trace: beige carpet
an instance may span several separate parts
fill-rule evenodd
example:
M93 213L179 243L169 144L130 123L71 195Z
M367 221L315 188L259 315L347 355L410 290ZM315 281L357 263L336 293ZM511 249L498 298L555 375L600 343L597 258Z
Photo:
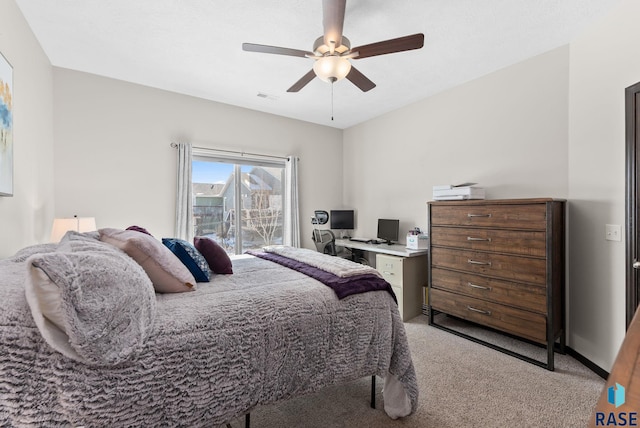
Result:
M425 427L441 428L480 427L583 427L587 425L593 408L604 384L604 380L567 355L556 354L554 373L539 367L427 325L427 316L421 315L405 323L419 383L420 395L418 410L413 415L396 421L389 419L382 409L381 378L377 379L377 409L371 409L369 403L371 378L367 378L345 385L331 387L317 393L269 406L260 407L251 412L251 428L272 427ZM544 351L515 341L508 345L521 352L544 355ZM244 417L231 422L234 428L244 427Z

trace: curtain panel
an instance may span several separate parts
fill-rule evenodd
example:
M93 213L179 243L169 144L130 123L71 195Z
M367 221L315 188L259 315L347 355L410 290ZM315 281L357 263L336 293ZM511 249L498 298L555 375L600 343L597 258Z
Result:
M283 233L283 240L285 245L296 247L300 247L300 230L298 188L298 165L299 159L294 156L288 156L285 171L285 203Z
M192 175L192 147L191 143L177 143L178 156L177 163L177 192L176 212L175 235L177 238L192 242L194 232L193 221Z

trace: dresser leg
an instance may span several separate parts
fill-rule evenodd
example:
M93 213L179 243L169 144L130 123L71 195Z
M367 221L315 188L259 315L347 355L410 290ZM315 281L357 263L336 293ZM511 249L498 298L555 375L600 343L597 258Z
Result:
M548 353L547 367L546 368L551 371L554 371L554 343L552 342L553 343L548 343L547 349Z

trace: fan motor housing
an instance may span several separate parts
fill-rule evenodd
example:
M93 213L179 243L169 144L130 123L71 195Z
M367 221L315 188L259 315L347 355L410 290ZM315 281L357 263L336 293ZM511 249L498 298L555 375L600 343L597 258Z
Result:
M324 38L325 37L321 36L314 42L313 46L313 50L316 55L320 56L324 56L330 52L330 48L324 42ZM348 38L342 35L341 41L341 45L335 48L335 52L341 55L350 50L350 42Z

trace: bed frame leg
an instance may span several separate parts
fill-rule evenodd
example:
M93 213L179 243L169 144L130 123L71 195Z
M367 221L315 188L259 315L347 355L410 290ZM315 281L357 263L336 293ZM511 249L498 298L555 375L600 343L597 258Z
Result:
M371 379L371 408L375 409L376 408L375 397L376 377L374 374ZM250 413L245 414L245 428L250 428ZM230 428L230 424L227 424L227 427Z
M245 416L245 428L250 428L250 413L247 413ZM226 428L233 428L231 424L230 423L226 423Z
M372 376L371 387L371 408L375 409L376 407L375 398L375 394L376 376L374 375Z

